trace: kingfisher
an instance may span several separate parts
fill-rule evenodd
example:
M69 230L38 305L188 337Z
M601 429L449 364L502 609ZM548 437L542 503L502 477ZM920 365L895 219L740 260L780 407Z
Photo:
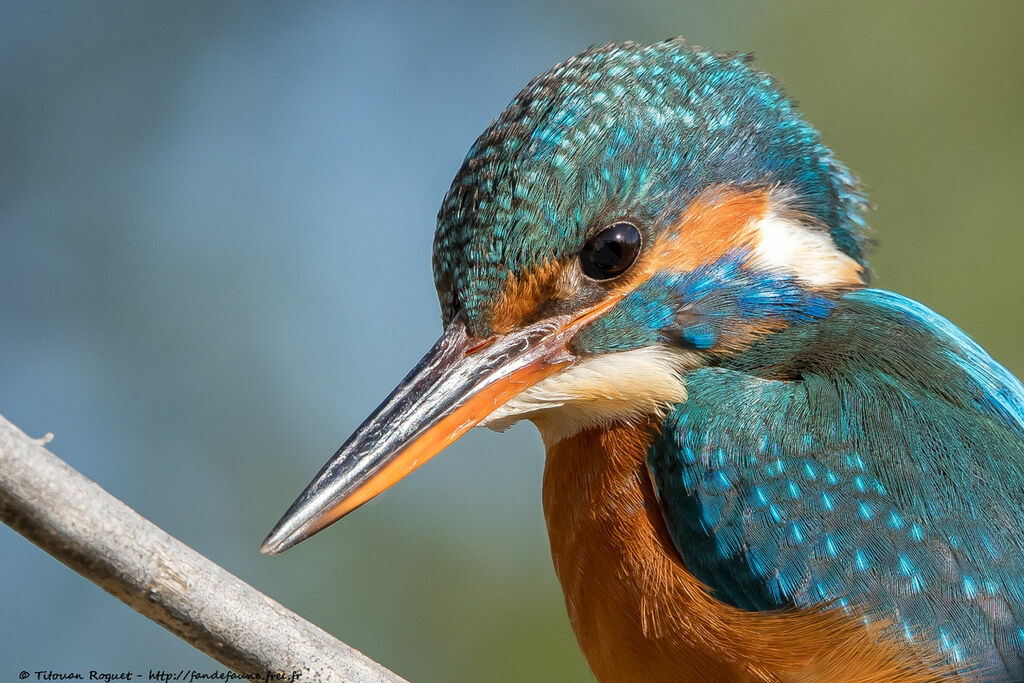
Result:
M1024 386L950 321L915 300L868 286L866 199L857 181L769 76L755 69L747 55L709 51L673 39L647 46L627 42L588 49L533 79L472 145L438 211L432 270L445 331L435 345L324 466L263 543L263 553L280 553L366 503L477 425L499 430L526 418L538 427L546 449L542 497L553 562L577 641L600 681L847 681L1024 680Z

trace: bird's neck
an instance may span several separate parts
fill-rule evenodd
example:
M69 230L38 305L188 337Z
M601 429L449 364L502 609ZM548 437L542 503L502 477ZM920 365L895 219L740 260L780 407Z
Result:
M669 580L682 568L677 557L670 555L672 546L645 469L645 454L651 438L651 425L636 427L618 425L606 430L587 430L549 447L544 474L543 503L554 565L563 589L569 617L581 647L599 680L617 680L639 673L630 669L635 663L621 653L641 651L658 640L668 606L658 604L658 585ZM702 588L694 581L693 590L699 593ZM671 651L671 644L666 643L665 652Z
M622 425L584 431L549 447L544 474L543 503L555 569L562 586L570 620L587 661L599 680L699 680L770 681L810 675L810 680L849 679L864 680L923 680L907 674L891 650L859 622L832 611L749 612L721 603L686 569L666 529L646 467L646 451L660 424L650 423L642 426Z

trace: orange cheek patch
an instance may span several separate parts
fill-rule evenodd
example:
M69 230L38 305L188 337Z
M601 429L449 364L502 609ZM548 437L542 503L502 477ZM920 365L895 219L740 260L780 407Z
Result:
M763 190L745 192L719 189L707 192L693 201L677 224L665 230L653 247L650 260L653 272L659 270L689 271L703 264L718 260L731 250L754 246L754 235L749 226L767 215L770 207L769 191Z
M555 261L548 261L529 273L510 279L492 310L490 322L493 333L504 334L530 321L536 312L545 302L554 297L558 289L558 281L565 267L562 263Z
M689 271L703 264L716 261L732 249L754 246L755 236L750 228L753 223L767 215L770 208L769 190L760 190L745 192L724 188L714 188L695 199L675 225L668 227L632 268L610 286L610 292L622 297L660 270ZM494 333L503 334L532 321L539 308L546 302L559 296L559 282L566 267L573 267L573 262L548 261L528 273L510 279L492 310L490 323Z

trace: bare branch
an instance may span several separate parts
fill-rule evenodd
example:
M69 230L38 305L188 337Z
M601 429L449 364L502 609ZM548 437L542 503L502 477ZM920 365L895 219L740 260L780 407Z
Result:
M379 682L403 681L400 677L289 610L155 526L44 448L45 439L31 439L0 415L0 519L67 566L237 673L254 674L303 672L301 680Z

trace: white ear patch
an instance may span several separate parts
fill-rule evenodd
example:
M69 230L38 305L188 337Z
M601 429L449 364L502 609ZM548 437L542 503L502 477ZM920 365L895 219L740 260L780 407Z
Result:
M683 370L699 365L698 358L691 352L659 344L633 350L606 354L580 361L532 386L500 407L479 424L500 431L523 419L531 419L537 426L548 447L585 429L625 421L639 421L651 415L663 415L670 405L686 401L686 388L680 374Z
M863 283L862 268L858 262L837 248L827 233L775 212L771 212L750 225L754 244L753 259L755 263L769 269L790 274L812 288L821 288L848 285L858 285Z

